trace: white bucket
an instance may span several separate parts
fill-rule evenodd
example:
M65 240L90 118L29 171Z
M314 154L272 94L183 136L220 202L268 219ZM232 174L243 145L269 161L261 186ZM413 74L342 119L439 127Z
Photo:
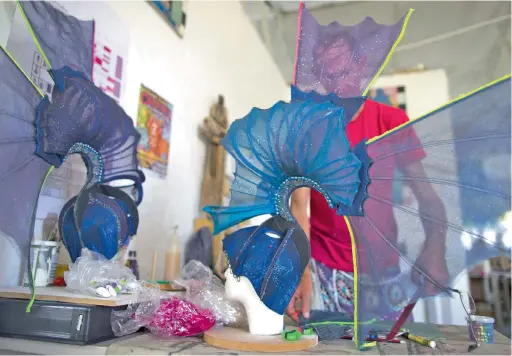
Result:
M34 284L35 287L44 287L53 284L55 276L56 268L58 261L59 243L54 241L34 241L31 245L31 265ZM28 272L28 266L24 275L23 285L28 286L30 283Z

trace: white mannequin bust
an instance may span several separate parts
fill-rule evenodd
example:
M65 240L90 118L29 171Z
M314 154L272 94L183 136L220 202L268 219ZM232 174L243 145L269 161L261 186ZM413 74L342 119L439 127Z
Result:
M282 333L284 324L284 316L276 313L270 309L261 301L249 280L243 276L237 279L233 274L229 267L225 273L226 280L225 287L226 297L230 300L240 302L245 308L248 320L249 330L251 334L260 335L274 335Z

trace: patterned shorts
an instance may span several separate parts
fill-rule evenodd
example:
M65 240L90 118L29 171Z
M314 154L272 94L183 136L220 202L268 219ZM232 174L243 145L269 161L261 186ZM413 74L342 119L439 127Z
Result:
M318 261L312 260L313 284L313 303L317 302L312 308L341 313L352 319L354 312L353 300L354 296L354 279L353 274L333 269L328 267ZM401 313L401 311L390 310L380 317L384 320L396 320Z

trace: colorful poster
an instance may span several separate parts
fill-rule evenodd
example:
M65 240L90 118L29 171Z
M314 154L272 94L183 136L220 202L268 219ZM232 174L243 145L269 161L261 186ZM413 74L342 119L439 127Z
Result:
M142 85L139 100L139 106L137 118L137 128L141 135L141 139L137 151L140 166L148 169L156 173L160 178L165 179L167 172L172 116L173 106L165 100L149 89Z

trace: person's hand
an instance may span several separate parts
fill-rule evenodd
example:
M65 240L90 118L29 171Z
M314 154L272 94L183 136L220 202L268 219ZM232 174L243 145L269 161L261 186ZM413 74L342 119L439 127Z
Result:
M445 257L445 253L444 240L432 240L427 240L421 252L416 260L415 267L410 274L413 282L418 285L425 284L425 291L430 297L441 292L439 286L446 287L449 280L449 275ZM427 276L420 272L420 271L424 272Z
M312 289L311 270L307 267L299 284L287 308L287 313L289 317L297 323L299 323L299 313L301 313L306 319L309 318L310 304ZM298 311L295 306L299 300L301 303L301 307Z

